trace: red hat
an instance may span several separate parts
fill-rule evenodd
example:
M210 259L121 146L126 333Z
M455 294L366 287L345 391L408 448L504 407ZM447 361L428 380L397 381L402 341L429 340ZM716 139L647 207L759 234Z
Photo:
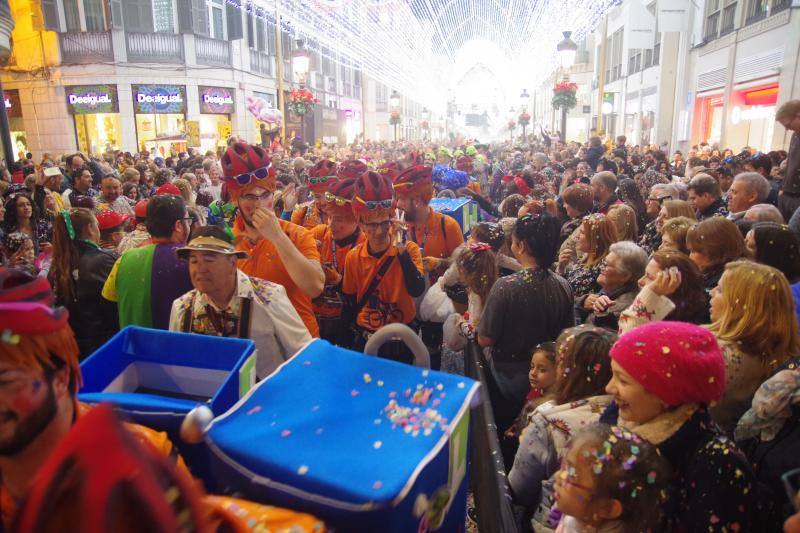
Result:
M43 464L34 478L30 489L18 512L15 531L38 531L61 530L61 524L69 522L69 529L91 533L119 530L132 519L128 510L140 507L148 511L138 518L141 529L151 531L194 531L201 533L211 532L201 500L201 493L188 474L176 468L175 463L162 455L149 443L124 427L109 404L94 407L80 417Z
M308 184L312 192L323 192L329 189L329 188L336 179L338 167L336 163L330 160L325 159L318 162L308 173Z
M146 219L147 213L147 206L150 199L143 199L136 203L134 208L134 212L136 217L143 220Z
M711 404L721 398L725 389L725 362L720 348L715 337L709 330L693 324L671 321L647 323L622 335L610 350L610 357L646 390L671 407L689 403Z
M348 178L357 179L366 172L368 171L368 167L363 161L357 160L346 160L339 167L337 174L338 178L343 180Z
M393 182L399 176L400 172L398 164L395 162L387 162L380 166L377 170L378 173L388 176Z
M111 229L122 225L129 220L130 216L128 215L122 215L109 209L99 211L96 216L99 228L101 231Z
M333 183L326 194L326 210L329 212L336 212L342 214L352 214L352 202L356 180L351 178L350 179L338 180Z
M513 178L513 182L514 182L517 188L518 193L526 197L531 191L531 187L527 183L522 177L517 176Z
M171 183L167 183L157 188L155 194L158 195L163 195L167 194L177 196L181 196L181 193L178 187Z
M405 170L397 176L394 182L394 188L398 195L407 195L425 191L432 188L432 167L423 165L415 165Z
M238 199L241 195L254 188L260 187L272 192L276 190L276 173L271 164L271 159L262 147L241 142L237 142L231 145L221 159L221 164L227 189L233 200Z
M473 161L471 157L467 156L462 156L457 159L456 164L456 169L460 171L471 172L473 169Z
M360 214L388 212L392 212L393 202L393 191L391 179L374 171L368 171L360 176L354 185L353 210L356 215Z

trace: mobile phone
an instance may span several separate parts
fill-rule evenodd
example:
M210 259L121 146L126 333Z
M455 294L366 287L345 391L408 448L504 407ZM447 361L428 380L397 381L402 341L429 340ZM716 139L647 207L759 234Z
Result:
M43 170L43 172L44 176L49 177L57 176L61 175L61 171L58 167L52 166L54 167L48 167Z

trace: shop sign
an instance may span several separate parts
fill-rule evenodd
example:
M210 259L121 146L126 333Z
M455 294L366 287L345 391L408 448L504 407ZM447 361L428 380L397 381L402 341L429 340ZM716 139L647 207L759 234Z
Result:
M775 106L762 106L759 105L744 109L738 105L734 107L731 112L731 121L734 125L739 123L765 119L774 119L775 110Z
M200 112L204 114L230 114L234 113L235 106L234 99L234 89L219 87L198 86L200 102Z
M17 118L22 117L21 107L19 95L19 91L15 89L4 91L4 102L6 111L8 118Z
M186 105L185 100L185 87L174 85L133 85L132 88L134 104L134 112L140 114L185 114Z
M80 86L70 86L65 88L66 92L67 104L69 113L75 115L84 114L115 113L119 112L119 106L116 85L84 85Z
M185 121L185 127L187 143L189 147L200 147L200 126L199 121Z

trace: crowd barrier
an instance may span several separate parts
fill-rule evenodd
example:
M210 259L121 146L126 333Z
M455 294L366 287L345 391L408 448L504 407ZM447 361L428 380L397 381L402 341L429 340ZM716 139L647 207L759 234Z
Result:
M480 392L484 397L479 406L473 409L471 415L473 419L470 425L470 455L469 478L474 500L479 531L483 533L518 533L518 528L515 520L510 490L507 479L487 384L487 379L484 369L485 362L481 348L474 341L469 343L465 351L465 372L467 376L481 383Z

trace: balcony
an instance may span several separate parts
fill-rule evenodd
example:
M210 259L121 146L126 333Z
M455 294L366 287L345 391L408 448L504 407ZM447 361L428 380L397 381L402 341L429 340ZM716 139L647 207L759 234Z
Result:
M111 36L110 32L74 32L70 33L59 33L58 35L61 54L61 64L86 64L110 61L113 61L114 57Z
M272 76L272 57L265 53L256 50L250 49L250 67L252 72L266 76Z
M127 57L129 62L158 63L173 63L182 64L184 60L183 35L168 33L146 33L130 32L126 34Z
M231 65L231 49L229 41L207 38L200 36L195 36L195 43L196 59L198 64L212 66L227 67Z

